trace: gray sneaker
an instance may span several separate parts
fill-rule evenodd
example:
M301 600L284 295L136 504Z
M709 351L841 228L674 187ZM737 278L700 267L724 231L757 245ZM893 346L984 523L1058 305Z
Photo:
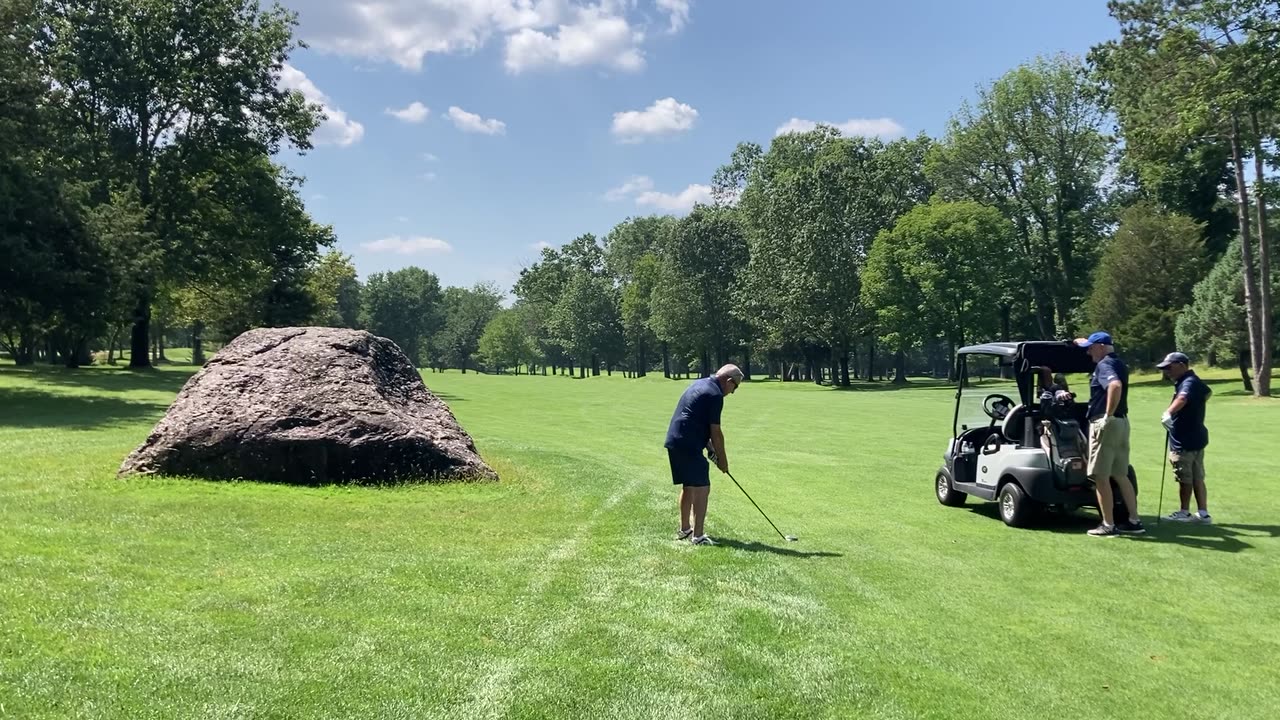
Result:
M717 544L708 536L703 535L701 536L697 536L691 537L690 542L694 545L704 545L713 546Z
M1104 537L1117 537L1119 533L1115 525L1109 525L1101 524L1096 527L1088 531L1087 534L1091 536Z
M689 538L692 535L693 531L691 528L689 529L678 530L675 536L675 540L684 540Z
M1212 524L1212 516L1207 513L1198 513L1195 517L1195 521L1204 524Z
M1193 520L1193 517L1191 513L1185 510L1178 510L1172 513L1171 513L1164 518L1167 520L1181 522L1189 522Z

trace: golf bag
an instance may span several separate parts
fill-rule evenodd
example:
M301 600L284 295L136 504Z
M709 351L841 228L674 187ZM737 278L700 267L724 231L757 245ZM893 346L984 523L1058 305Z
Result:
M1063 487L1084 484L1087 480L1087 461L1088 443L1081 430L1081 426L1071 394L1051 387L1041 395L1041 407L1045 449L1059 486Z

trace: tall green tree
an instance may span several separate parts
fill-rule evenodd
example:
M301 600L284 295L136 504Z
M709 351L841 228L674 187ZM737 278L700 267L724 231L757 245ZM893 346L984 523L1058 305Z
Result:
M619 355L622 333L617 289L608 278L577 269L571 276L558 303L553 311L550 328L558 343L578 362L581 376L585 376L589 365L593 374L598 374L600 360L611 361Z
M1240 239L1236 238L1213 266L1208 275L1193 287L1191 301L1178 316L1176 322L1176 341L1179 349L1193 355L1198 353L1210 363L1219 363L1229 358L1237 362L1246 393L1254 391L1244 293L1243 279L1240 272L1242 251ZM1280 337L1280 322L1273 318L1273 337ZM1272 283L1280 283L1280 270L1273 269ZM1280 351L1274 346L1272 352Z
M1135 359L1153 360L1172 350L1175 344L1175 322L1180 312L1192 299L1192 289L1207 273L1208 265L1202 241L1202 227L1188 217L1162 212L1147 202L1125 209L1115 235L1107 242L1087 305L1088 315L1094 327L1108 328L1118 336Z
M444 325L440 333L438 348L444 353L444 360L448 365L459 368L466 373L480 347L480 340L488 323L496 316L501 308L501 294L493 284L481 283L469 288L451 287L445 289L443 299Z
M535 358L535 351L531 338L527 335L519 310L514 308L499 311L486 325L479 342L479 353L486 363L499 370L512 367L518 375L521 364L531 365Z
M746 339L747 331L742 320L735 310L733 300L739 274L746 265L748 252L746 236L736 211L723 207L696 206L690 214L678 221L662 252L651 302L650 325L657 335L680 351L701 354L703 373L712 372L711 362L726 363L730 353L740 348Z
M999 304L1005 292L1002 280L1018 273L1019 256L1013 251L1015 234L1012 225L997 209L971 201L949 202L935 201L914 208L901 217L890 230L881 233L872 249L864 289L868 302L876 307L883 327L896 335L893 339L900 344L941 336L945 337L952 352L976 336L993 334L999 322Z
M424 364L424 338L431 338L443 329L446 317L443 293L436 275L414 265L398 270L370 275L363 292L361 324L374 334L394 341L419 368Z
M302 149L309 149L308 138L319 122L319 107L308 106L300 94L280 88L279 74L295 43L291 33L297 17L278 5L263 11L256 0L212 0L196 3L173 3L162 0L138 0L126 4L108 0L50 0L41 5L43 33L35 44L48 76L57 83L56 106L63 116L61 143L76 160L82 177L99 183L97 197L104 200L114 182L132 184L147 211L148 229L156 239L159 267L136 269L139 291L134 308L130 366L147 366L151 304L156 289L174 269L186 266L189 251L216 252L216 248L196 247L178 241L171 222L182 208L167 207L160 188L197 174L192 170L207 166L207 158L229 151L271 155L285 140Z
M1273 314L1266 167L1269 156L1266 147L1276 139L1275 115L1280 106L1280 12L1275 3L1265 0L1114 0L1107 6L1120 25L1120 38L1096 47L1091 55L1133 155L1148 165L1157 164L1182 148L1206 141L1228 145L1235 179L1245 311L1255 395L1270 395ZM1253 182L1251 187L1245 164L1253 159Z
M319 258L307 271L306 286L316 305L316 311L310 321L313 325L353 328L358 327L359 319L361 286L351 257L336 250L331 250Z
M1090 274L1097 258L1109 208L1101 189L1112 140L1103 131L1104 114L1083 72L1084 65L1076 59L1062 56L1038 60L1011 70L987 88L980 89L975 105L965 103L949 122L945 138L931 153L926 170L946 199L970 199L999 209L1014 224L1019 251L1031 271L1027 284L1031 289L1040 336L1048 338L1074 334L1074 313L1087 294Z

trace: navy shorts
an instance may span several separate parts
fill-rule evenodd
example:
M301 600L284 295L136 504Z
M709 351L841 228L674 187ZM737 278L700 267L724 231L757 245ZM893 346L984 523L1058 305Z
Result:
M668 452L673 484L689 487L710 487L708 460L700 453L683 450L668 448Z

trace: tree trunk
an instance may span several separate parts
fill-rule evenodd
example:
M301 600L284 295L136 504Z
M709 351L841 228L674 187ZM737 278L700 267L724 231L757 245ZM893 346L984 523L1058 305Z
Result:
M1043 340L1053 339L1055 335L1053 316L1053 308L1051 302L1040 283L1033 283L1033 291L1037 323Z
M129 368L146 368L151 366L148 354L150 345L149 338L151 308L149 295L142 293L138 296L134 311L133 325L132 329Z
M671 367L669 349L668 343L664 341L661 348L662 352L664 377L671 380Z
M1251 366L1256 377L1263 364L1262 355L1270 353L1270 348L1263 348L1260 320L1259 296L1254 269L1247 184L1242 151L1240 144L1238 119L1233 116L1230 140L1234 168L1237 184L1238 219L1242 246L1242 270L1244 282L1244 299L1246 319L1251 356ZM1255 382L1253 393L1258 396L1258 388Z
M592 353L591 360L591 375L594 377L599 376L600 373L598 356Z
M868 340L868 350L867 373L866 378L869 381L874 379L876 355L876 345L875 338L873 337Z
M896 375L893 382L898 385L903 385L907 383L906 372L906 354L901 348L896 352L895 359L895 369Z
M744 381L751 381L751 350L749 345L743 349L743 364L741 368L744 375Z
M849 356L847 352L841 354L840 361L840 377L841 385L845 387L850 386L849 363Z
M1258 117L1255 110L1250 117L1254 136L1254 154L1255 176L1254 195L1256 211L1256 223L1258 238L1259 296L1259 335L1261 347L1260 362L1255 368L1255 396L1270 397L1273 344L1273 309L1271 289L1271 267L1264 170L1264 155L1261 143Z
M203 337L204 323L200 319L192 323L192 364L198 366L203 366L206 362L203 347Z
M1244 386L1245 391L1253 394L1254 390L1250 369L1250 352L1246 349L1241 349L1237 354L1238 365Z
M156 340L157 346L157 359L161 362L167 362L167 358L165 354L165 349L167 330L168 329L165 324L159 322L157 330L157 336Z

